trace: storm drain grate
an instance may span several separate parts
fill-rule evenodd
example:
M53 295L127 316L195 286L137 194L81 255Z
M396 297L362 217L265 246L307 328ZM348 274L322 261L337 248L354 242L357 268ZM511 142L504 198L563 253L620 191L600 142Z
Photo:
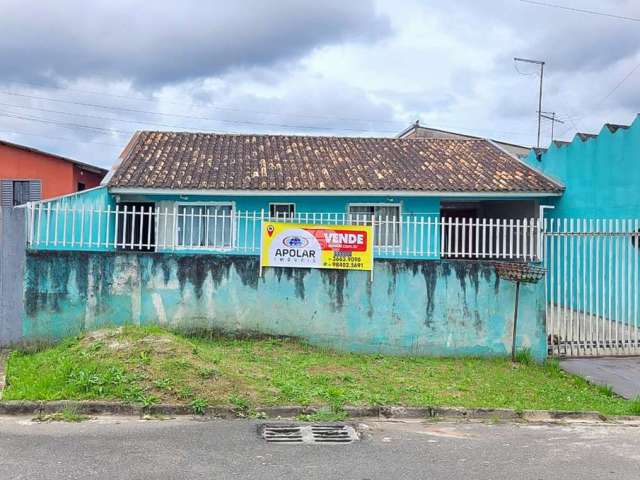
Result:
M342 444L351 443L359 438L355 429L351 426L344 424L321 424L307 425L285 424L266 424L261 426L261 435L267 442L274 443L307 443L330 444Z

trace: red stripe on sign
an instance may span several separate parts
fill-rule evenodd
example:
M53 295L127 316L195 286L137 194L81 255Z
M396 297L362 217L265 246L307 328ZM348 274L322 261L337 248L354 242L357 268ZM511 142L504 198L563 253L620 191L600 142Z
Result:
M363 252L367 250L367 231L316 229L304 229L314 236L319 243L322 250L358 252Z

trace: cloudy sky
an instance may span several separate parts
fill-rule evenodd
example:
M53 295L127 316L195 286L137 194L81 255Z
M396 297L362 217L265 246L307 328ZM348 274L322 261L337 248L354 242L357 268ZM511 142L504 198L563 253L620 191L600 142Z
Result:
M629 19L571 11L520 0L325 0L318 2L299 0L174 1L166 0L54 0L47 2L23 0L0 0L0 138L109 167L134 131L144 129L372 136L394 136L417 119L425 125L530 145L535 144L538 78L536 65L514 64L513 56L546 60L543 111L554 111L566 123L556 126L556 138L571 139L576 131L597 132L603 123L630 123L640 110L640 2L636 0L548 0L540 3L592 10ZM550 141L550 124L543 124L543 145Z

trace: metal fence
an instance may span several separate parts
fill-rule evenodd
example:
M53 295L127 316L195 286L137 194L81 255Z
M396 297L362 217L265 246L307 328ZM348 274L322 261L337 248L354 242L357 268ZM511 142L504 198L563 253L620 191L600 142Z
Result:
M397 216L366 215L349 213L297 213L291 216L272 218L264 211L246 211L231 209L228 205L188 206L161 209L153 206L77 207L50 202L41 202L27 205L27 243L29 248L36 250L119 250L212 252L242 254L259 254L262 222L269 220L322 225L373 225L374 243L374 255L379 258L427 258L493 259L536 261L540 259L540 223L534 219L485 219L441 218L435 215L404 214Z
M547 269L547 328L550 351L553 355L572 356L627 355L640 353L640 339L638 331L638 284L639 268L638 255L640 222L636 220L616 220L548 219L545 231L545 262Z

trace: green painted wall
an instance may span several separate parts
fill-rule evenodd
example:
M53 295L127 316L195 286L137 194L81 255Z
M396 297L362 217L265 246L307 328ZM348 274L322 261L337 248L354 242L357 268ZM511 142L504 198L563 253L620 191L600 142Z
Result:
M265 268L263 278L258 277L258 258L248 256L234 256L67 252L29 252L26 260L24 339L56 338L107 325L155 323L185 330L206 329L237 333L258 333L302 337L315 344L351 351L450 356L460 355L505 356L510 350L515 287L512 283L499 280L489 262L376 260L373 283L368 272ZM522 286L518 345L531 349L536 358L541 359L547 354L544 324L544 290L541 284Z

